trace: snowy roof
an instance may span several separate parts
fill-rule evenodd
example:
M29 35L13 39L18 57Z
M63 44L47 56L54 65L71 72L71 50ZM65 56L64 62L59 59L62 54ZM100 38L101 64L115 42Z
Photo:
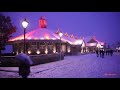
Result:
M36 29L32 31L25 34L25 38L28 40L47 40L45 39L50 40L50 39L55 40L60 39L59 35L55 33L54 33L50 30L46 28L39 28L37 29ZM76 37L71 37L71 35L67 35L66 37L66 33L64 34L63 35L61 39L63 41L68 42L68 43L77 45L78 44L79 45L83 43L85 40L86 46L87 44L90 40L91 37L87 37L76 39L74 38ZM20 35L20 36L10 39L9 41L23 40L24 39L24 35ZM92 40L94 41L101 44L102 45L104 45L104 42L100 42L96 39Z
M32 31L25 34L25 39L31 40L29 39L36 39L34 40L39 39L49 39L47 40L52 39L59 39L57 38L56 38L54 34L49 30L45 28L39 28L37 29ZM20 40L24 39L24 35L21 35L17 37L9 40L9 41L13 41Z
M25 39L30 40L47 40L45 39L49 40L52 39L53 40L60 39L59 35L58 35L61 31L58 27L57 32L53 33L55 32L51 32L48 28L47 30L47 21L44 16L41 16L39 20L39 28L25 34ZM79 37L72 35L74 34L68 35L68 33L63 33L63 37L62 35L61 40L67 42L71 44L83 44L81 43L85 41L86 44L89 40L90 42L90 38L92 37L78 38ZM10 39L9 41L13 41L22 40L24 39L24 35L20 35L20 36ZM99 42L102 44L104 43ZM97 39L96 42L98 42Z
M54 33L48 29L46 28L40 28L36 29L32 31L25 34L25 39L30 40L43 40L47 39L48 40L52 39L53 40L60 39L59 35ZM61 39L63 41L67 42L71 44L74 44L75 43L77 39L70 37L71 36L66 36L64 33ZM22 40L24 39L24 35L20 35L20 36L10 39L9 41L13 41ZM79 43L79 45L81 41L79 40L80 41ZM77 42L78 42L78 41L77 40Z
M94 39L96 38L92 38L86 43L98 43L98 40Z
M100 41L95 38L97 37L90 36L86 36L85 38L84 36L84 41L85 41L87 46L91 45L89 46L91 46L92 43L92 46L96 46L97 44L104 45L105 43ZM96 44L95 45L95 43L96 43Z
M73 38L69 36L66 36L64 33L61 39L62 40L67 42L71 44L75 44L73 43L78 39ZM57 34L54 35L58 38L59 38L59 35Z
M83 45L81 44L85 41L82 39L78 39L73 43L76 45Z

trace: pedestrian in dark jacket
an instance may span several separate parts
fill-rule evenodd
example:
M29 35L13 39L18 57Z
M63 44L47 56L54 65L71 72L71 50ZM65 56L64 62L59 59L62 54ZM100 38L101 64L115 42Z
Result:
M20 76L21 74L22 78L27 78L29 76L30 72L30 65L26 63L22 62L20 62L19 69L19 74Z
M108 51L107 48L105 52L106 54L107 55L108 55Z
M100 49L100 57L102 57L102 49Z
M104 58L104 53L105 53L104 49L102 49L102 58Z
M99 57L99 50L97 48L96 53L97 57Z
M19 54L15 56L15 59L19 61L19 75L23 77L21 78L27 78L29 76L30 72L30 65L34 64L33 63L30 57L31 56L27 56L29 55L23 53L19 53Z
M112 57L113 54L113 50L111 48L110 53Z
M108 49L108 57L110 54L110 49Z

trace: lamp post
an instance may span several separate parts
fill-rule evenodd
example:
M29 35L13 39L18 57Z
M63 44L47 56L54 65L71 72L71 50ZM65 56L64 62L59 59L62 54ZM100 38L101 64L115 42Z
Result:
M61 59L61 52L62 48L61 45L62 47L61 42L61 38L63 35L63 33L59 32L60 42L60 61Z
M22 23L22 25L24 29L24 53L26 53L26 48L25 37L26 29L28 25L28 23L26 19L26 17Z

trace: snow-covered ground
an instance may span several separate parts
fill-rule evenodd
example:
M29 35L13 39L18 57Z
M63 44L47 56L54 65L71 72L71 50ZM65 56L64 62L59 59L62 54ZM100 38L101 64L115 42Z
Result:
M48 63L35 66L32 66L31 68L31 72L28 78L120 78L120 53L114 53L114 55L112 56L105 56L105 58L97 57L96 58L96 54L91 54L75 56L65 56L64 60L59 61L55 62ZM18 67L0 67L0 78L21 78L18 74Z

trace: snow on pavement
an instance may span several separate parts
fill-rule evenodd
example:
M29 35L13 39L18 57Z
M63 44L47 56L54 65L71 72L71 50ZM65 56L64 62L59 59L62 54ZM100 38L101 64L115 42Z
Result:
M120 76L120 53L116 53L112 56L105 56L105 58L97 57L96 58L96 54L91 54L75 56L65 56L64 60L59 61L55 62L48 63L35 66L32 66L31 68L31 72L28 78L119 78ZM18 68L16 67L4 68L6 67L0 67L0 77L3 78L21 78L18 74ZM2 69L6 69L8 71L1 71ZM14 71L12 72L7 72L9 71Z

